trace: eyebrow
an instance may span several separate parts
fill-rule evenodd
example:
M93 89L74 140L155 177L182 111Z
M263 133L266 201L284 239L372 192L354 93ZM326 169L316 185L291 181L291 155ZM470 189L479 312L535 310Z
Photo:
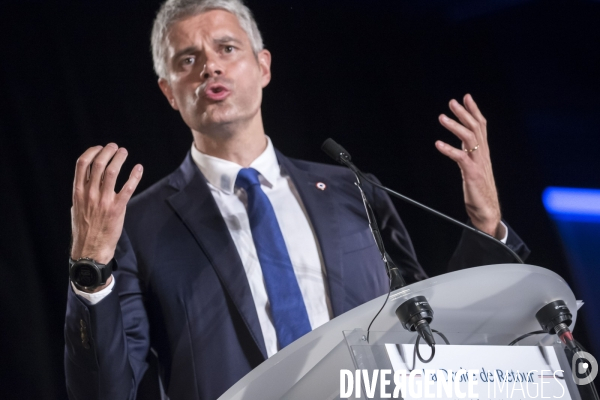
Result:
M217 44L222 44L229 43L233 42L241 45L242 43L241 41L230 36L222 36L224 37L216 38L212 41Z

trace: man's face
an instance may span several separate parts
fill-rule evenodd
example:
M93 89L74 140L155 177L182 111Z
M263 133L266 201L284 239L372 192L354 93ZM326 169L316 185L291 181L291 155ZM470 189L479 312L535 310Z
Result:
M260 108L262 97L262 89L270 82L270 53L263 49L257 56L253 52L249 38L234 15L224 10L212 10L179 21L172 26L167 38L167 58L168 80L160 79L159 85L173 108L179 111L186 124L192 129L199 132L208 132L223 125L249 121L260 116Z

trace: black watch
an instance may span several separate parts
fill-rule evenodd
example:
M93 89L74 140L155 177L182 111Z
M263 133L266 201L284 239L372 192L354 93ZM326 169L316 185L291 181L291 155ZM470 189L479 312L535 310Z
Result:
M90 258L84 257L77 260L69 259L69 273L70 279L78 289L92 290L105 284L113 271L117 269L116 260L113 258L108 264L102 264Z

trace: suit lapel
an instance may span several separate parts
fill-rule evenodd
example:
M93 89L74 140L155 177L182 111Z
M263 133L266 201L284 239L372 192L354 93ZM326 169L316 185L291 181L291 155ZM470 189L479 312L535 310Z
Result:
M334 182L330 181L328 177L313 173L299 167L291 160L276 151L277 157L280 164L289 175L294 183L309 217L310 222L315 232L326 269L330 300L333 311L334 317L344 313L345 289L343 283L343 270L342 265L341 242L339 228L338 208L333 198L333 192ZM318 183L326 184L324 190L317 188Z
M170 184L180 191L169 197L168 201L195 238L215 270L227 292L235 305L265 359L268 358L257 313L244 268L235 245L223 218L203 176L189 154L179 169L171 176Z

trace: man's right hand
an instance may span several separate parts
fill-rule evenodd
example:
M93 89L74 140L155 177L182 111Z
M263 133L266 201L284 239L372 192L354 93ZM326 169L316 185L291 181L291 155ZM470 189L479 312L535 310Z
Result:
M115 143L110 143L106 147L96 146L85 151L77 161L73 189L71 216L73 243L71 251L71 258L76 260L82 257L88 257L104 264L109 262L113 258L118 240L122 232L127 204L142 177L143 167L139 164L134 167L129 178L119 193L115 193L115 185L117 177L128 153L125 148L119 148ZM105 286L97 288L93 291L99 291L111 282L112 276Z

